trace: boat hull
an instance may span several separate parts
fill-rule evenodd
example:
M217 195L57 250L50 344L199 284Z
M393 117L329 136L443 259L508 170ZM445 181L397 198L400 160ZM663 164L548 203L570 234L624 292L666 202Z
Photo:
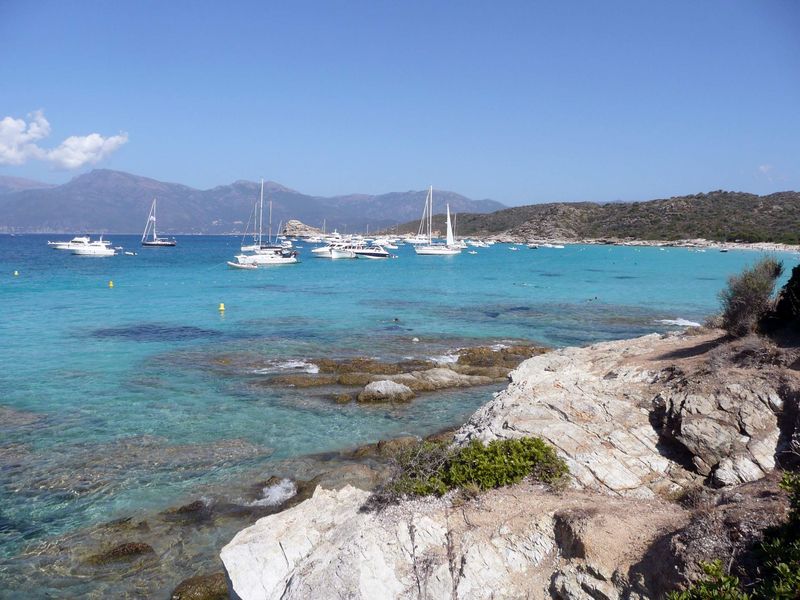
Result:
M144 247L176 247L176 241L172 240L158 240L154 241L144 241L140 243Z
M416 246L414 249L417 255L456 255L461 253L461 248L452 248L445 246Z
M243 270L254 270L259 268L256 264L238 263L238 262L227 261L227 265L231 268Z

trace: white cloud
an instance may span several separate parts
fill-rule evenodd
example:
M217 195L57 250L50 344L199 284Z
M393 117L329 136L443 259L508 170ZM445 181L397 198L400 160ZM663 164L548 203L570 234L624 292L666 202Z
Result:
M128 137L126 133L105 138L96 133L85 136L72 136L68 138L57 148L47 151L47 160L59 167L69 169L75 169L87 164L94 164L102 160L128 141Z
M48 149L41 147L36 143L50 135L51 126L40 109L28 115L28 120L6 117L0 120L0 164L20 165L30 160L40 160L48 162L59 168L75 169L88 164L94 164L104 159L128 141L127 133L106 137L94 132L85 136L70 136L56 148Z

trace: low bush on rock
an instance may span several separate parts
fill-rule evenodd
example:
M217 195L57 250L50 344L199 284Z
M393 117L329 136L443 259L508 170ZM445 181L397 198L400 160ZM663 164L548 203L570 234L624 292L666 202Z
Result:
M720 292L720 298L722 306L721 324L728 334L735 337L741 337L755 331L759 322L769 311L772 305L772 297L776 282L783 272L782 263L773 257L765 257L749 268L729 278L727 287Z
M738 578L725 572L720 561L713 561L702 566L706 575L686 590L672 593L668 596L669 600L795 600L800 597L800 474L785 472L780 486L789 494L790 507L788 519L784 524L767 529L757 553L759 561L758 572L751 575L755 582L751 589L745 591Z
M486 445L476 439L464 447L452 447L445 441L424 441L399 451L392 459L393 472L389 480L371 496L366 508L375 509L395 502L403 497L413 496L442 495L452 489L485 490L517 483L529 476L538 481L551 484L559 483L568 473L566 463L557 456L554 448L539 438L526 437L514 439L495 440Z

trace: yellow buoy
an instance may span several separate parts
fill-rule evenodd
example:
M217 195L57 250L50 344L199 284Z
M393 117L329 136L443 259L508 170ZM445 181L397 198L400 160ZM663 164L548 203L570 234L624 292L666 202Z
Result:
M225 311L225 307L224 303L220 303L219 306L218 310L221 312L223 312Z
M109 289L114 287L114 283L113 280L110 280L108 284Z
M19 273L16 269L13 274L15 277L19 275Z

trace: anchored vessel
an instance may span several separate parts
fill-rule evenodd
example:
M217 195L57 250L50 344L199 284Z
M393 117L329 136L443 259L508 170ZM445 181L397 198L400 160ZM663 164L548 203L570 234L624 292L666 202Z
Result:
M157 199L154 198L141 240L141 245L145 247L173 247L177 245L175 239L161 238L158 237L156 231L156 209Z
M432 230L433 204L432 191L432 185L427 195L424 209L417 238L418 240L422 235L427 223L427 242L423 245L416 245L414 249L417 255L453 255L461 253L461 247L456 245L453 232L450 215L449 204L446 205L447 218L446 221L446 244L433 243Z

